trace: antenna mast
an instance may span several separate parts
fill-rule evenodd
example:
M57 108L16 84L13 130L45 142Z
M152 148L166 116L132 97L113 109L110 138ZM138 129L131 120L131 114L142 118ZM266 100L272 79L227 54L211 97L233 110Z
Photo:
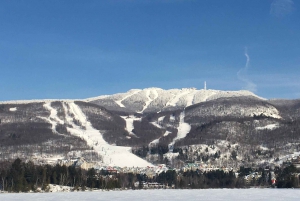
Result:
M208 89L207 88L206 85L206 81L204 81L204 90Z

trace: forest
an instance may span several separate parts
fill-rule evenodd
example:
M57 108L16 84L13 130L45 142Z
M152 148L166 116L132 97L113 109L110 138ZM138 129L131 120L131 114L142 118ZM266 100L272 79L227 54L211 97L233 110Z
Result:
M48 185L53 184L72 187L73 191L83 190L104 189L138 189L143 188L143 182L156 182L164 185L168 188L185 189L227 188L246 188L255 186L260 187L275 187L271 185L271 176L270 172L263 169L256 170L251 168L240 167L238 173L238 177L234 171L225 172L222 170L216 170L204 172L198 170L194 171L190 170L184 172L182 171L169 170L156 175L152 178L148 178L146 174L123 173L109 172L105 170L95 170L94 168L86 170L72 166L48 165L36 165L31 162L23 162L17 158L13 163L5 162L1 162L0 167L0 190L8 192L37 192L41 191L46 192L49 190ZM299 171L292 164L283 168L278 168L274 170L277 177L276 187L280 188L294 188L299 187ZM261 176L257 180L254 176L251 180L245 180L245 176L253 172L260 172ZM139 186L133 185L138 182Z

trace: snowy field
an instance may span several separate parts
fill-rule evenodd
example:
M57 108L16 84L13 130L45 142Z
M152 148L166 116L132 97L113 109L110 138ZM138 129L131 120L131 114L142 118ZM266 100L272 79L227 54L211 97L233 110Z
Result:
M142 190L112 191L105 191L83 192L55 193L36 193L0 194L0 200L11 200L15 201L19 200L26 201L54 201L61 200L59 201L95 200L111 200L116 201L121 200L127 201L138 200L140 201L153 200L157 201L162 200L170 200L174 201L179 200L197 200L220 201L224 200L237 201L251 201L256 200L265 201L269 200L276 201L287 201L291 200L294 201L299 200L300 196L300 189L207 189L203 190Z

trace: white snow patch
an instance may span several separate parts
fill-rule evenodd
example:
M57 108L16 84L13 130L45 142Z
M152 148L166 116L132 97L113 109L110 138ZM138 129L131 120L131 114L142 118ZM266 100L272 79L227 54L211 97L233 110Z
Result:
M174 115L170 115L169 121L170 120L172 122L176 121L175 120L175 116Z
M149 122L152 124L157 127L161 129L163 127L160 125L156 122Z
M163 156L168 159L171 160L171 159L176 157L180 154L178 153L173 153L169 152L163 155Z
M166 131L163 136L168 136L171 132L170 131Z
M156 139L150 142L149 145L150 146L154 145L159 143L160 138Z
M257 130L265 130L265 129L269 130L273 130L279 127L279 125L277 124L271 124L267 125L263 127L256 127Z
M135 137L135 134L131 131L134 129L134 125L133 122L136 121L141 121L141 118L137 117L133 115L129 115L131 116L119 116L124 119L126 123L126 129L130 135L134 135Z
M17 107L13 107L15 108L9 108L9 112L10 111L14 112L17 111Z
M266 151L270 149L268 148L263 146L259 146L260 149Z
M158 118L158 122L162 122L164 120L165 116L160 117Z
M72 187L68 186L57 185L53 184L49 184L48 186L49 188L49 192L70 192L72 189Z

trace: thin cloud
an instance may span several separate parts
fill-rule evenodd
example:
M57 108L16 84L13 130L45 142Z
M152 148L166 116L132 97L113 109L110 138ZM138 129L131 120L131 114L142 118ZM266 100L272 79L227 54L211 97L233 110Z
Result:
M294 10L294 4L293 0L273 0L273 2L271 4L270 10L270 14L273 16L278 17L280 18L285 16L293 12Z
M250 91L255 92L257 91L257 87L256 84L255 84L249 79L247 73L248 75L248 70L250 66L250 58L247 51L247 46L245 49L246 64L244 68L240 69L237 73L237 75L238 79L246 84L245 89Z

